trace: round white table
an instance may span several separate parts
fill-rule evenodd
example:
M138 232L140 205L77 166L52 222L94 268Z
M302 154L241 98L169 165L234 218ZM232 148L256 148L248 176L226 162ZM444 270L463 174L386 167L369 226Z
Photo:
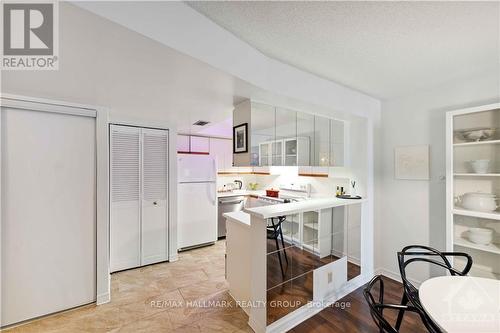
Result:
M444 332L453 333L459 332L462 333L500 333L500 280L489 279L485 278L452 276L444 276L428 279L419 287L419 296L421 303L428 314L433 320Z

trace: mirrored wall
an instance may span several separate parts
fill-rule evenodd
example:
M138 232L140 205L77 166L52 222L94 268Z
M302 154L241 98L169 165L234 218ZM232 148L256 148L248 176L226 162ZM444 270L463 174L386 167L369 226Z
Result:
M350 208L339 207L337 208L306 212L281 218L268 219L267 238L267 319L268 325L310 302L325 299L344 283L360 274L360 246L359 242L361 235L359 208Z

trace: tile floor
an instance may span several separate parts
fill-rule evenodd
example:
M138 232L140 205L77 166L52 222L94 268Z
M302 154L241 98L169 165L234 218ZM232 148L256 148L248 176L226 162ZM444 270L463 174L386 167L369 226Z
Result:
M253 332L247 325L248 318L242 309L236 306L227 291L227 284L225 280L224 250L225 242L221 241L212 246L181 253L177 262L171 263L163 263L112 274L112 287L111 302L100 306L90 305L43 318L5 331L10 333L19 332L48 332L52 333L67 332L182 332L196 333L201 332ZM209 303L219 305L203 307Z

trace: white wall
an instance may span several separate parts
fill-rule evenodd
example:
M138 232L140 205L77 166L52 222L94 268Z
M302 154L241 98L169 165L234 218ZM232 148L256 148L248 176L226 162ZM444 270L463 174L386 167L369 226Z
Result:
M493 73L413 94L384 102L382 106L382 123L380 137L380 154L378 163L379 189L380 196L377 200L376 213L377 243L376 266L389 274L399 275L396 256L396 252L407 245L414 244L429 245L441 250L445 249L445 154L445 111L490 103L500 99L500 85L497 73ZM414 144L430 144L430 177L430 181L394 180L394 146ZM418 281L428 278L429 270L410 271L410 277Z
M207 120L214 122L221 121L231 116L233 105L235 81L233 77L188 56L182 54L148 38L68 3L61 2L59 7L60 17L59 36L60 40L59 71L1 71L1 92L109 107L110 114L145 120L156 120L173 124L191 124L198 119L192 119L193 110L203 110L201 114Z

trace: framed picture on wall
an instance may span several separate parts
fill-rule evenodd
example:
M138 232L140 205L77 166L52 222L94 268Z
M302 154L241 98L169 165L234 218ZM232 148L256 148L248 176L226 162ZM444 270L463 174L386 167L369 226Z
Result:
M395 148L395 178L402 180L429 180L429 145L415 145L413 146L400 146Z
M244 153L248 152L248 123L246 123L233 127L233 153Z

